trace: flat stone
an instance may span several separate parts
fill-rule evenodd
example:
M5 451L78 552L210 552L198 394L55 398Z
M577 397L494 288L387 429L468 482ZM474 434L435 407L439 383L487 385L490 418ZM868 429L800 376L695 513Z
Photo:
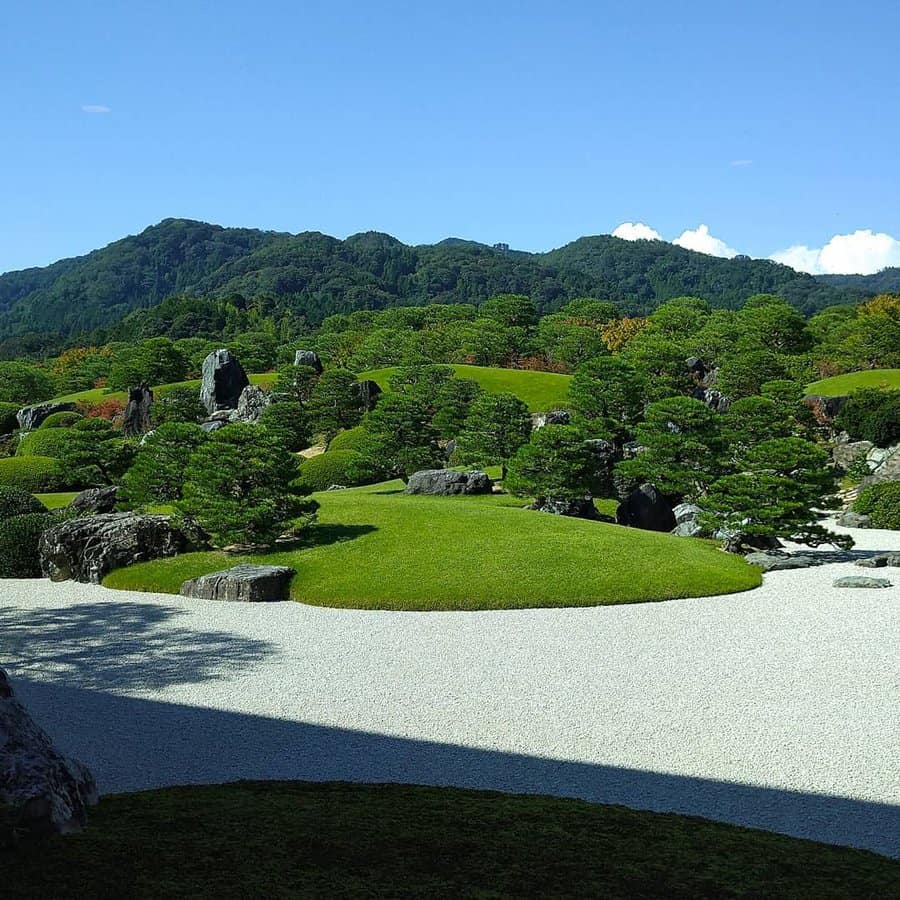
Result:
M834 580L833 586L837 588L858 588L883 589L892 587L892 582L884 578L877 578L866 576L846 576Z
M888 566L888 557L884 555L877 556L860 559L855 562L855 566L866 568L880 568Z
M288 600L290 581L297 571L293 568L282 566L243 564L228 569L205 575L184 582L181 587L180 595L201 599L240 602L275 602Z
M792 556L765 552L756 552L745 555L745 560L749 563L762 568L764 572L803 569L821 565L820 561L811 556L800 554Z

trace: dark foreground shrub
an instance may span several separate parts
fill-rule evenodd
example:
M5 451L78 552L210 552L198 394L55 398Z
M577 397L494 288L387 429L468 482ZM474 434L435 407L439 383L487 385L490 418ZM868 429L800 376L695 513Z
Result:
M21 489L0 484L0 521L19 516L35 513L43 513L47 510L42 503L30 493Z
M42 513L32 513L15 516L0 521L0 578L27 578L41 576L38 553L38 544L41 534L53 524L54 516L46 511Z
M887 482L866 487L860 493L854 505L854 511L870 516L872 526L877 528L892 529L900 530L900 482Z
M17 456L8 458L0 459L0 485L15 487L30 493L50 492L65 489L65 479L56 459L39 456Z

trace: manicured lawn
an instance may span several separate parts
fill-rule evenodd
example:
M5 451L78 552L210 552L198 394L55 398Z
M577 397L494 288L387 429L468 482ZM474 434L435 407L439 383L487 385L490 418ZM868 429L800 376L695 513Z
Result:
M52 510L61 508L67 506L78 492L74 492L40 493L35 495L48 509Z
M544 411L566 405L571 376L561 374L521 370L463 365L452 365L459 377L477 381L488 393L512 393L524 401L532 411ZM385 368L360 374L359 379L370 379L376 381L382 389L387 390L389 385L389 378L396 368Z
M107 392L101 388L68 394L55 398L55 401L83 402L98 403L108 399L127 400L127 395L125 391ZM167 384L153 387L154 395L158 398L173 390L180 388L195 388L199 391L201 380L190 380L181 382ZM250 382L265 388L270 388L274 383L278 373L271 372L249 375Z
M874 369L844 374L821 380L807 386L807 393L825 396L844 396L862 388L877 388L900 389L900 369Z
M4 900L116 898L120 900L335 897L450 898L594 897L705 900L724 898L778 898L782 900L893 897L900 891L900 863L877 855L686 817L591 804L575 800L389 784L239 782L225 785L182 787L104 797L83 833L0 851Z
M221 552L193 553L115 571L103 583L112 588L177 593L183 580L246 561L291 565L297 570L291 592L294 599L314 605L355 608L411 610L459 610L601 605L700 596L746 590L760 585L759 570L703 541L544 514L520 508L524 501L504 495L473 497L406 496L401 483L397 482L319 494L319 519L304 548L250 557L229 556Z

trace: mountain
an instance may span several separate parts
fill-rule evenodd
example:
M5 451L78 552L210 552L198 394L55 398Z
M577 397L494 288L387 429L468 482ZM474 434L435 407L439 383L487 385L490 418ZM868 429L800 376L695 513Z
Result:
M874 295L882 293L900 292L900 267L890 267L869 275L820 275L815 277L822 283L838 289L850 288L860 290L869 295Z
M549 253L529 253L452 238L433 245L409 246L386 234L367 232L340 240L314 231L295 234L220 226L183 219L167 219L135 236L129 236L84 256L0 276L0 338L40 332L69 336L117 325L129 312L154 306L173 294L203 297L271 297L270 308L300 315L314 323L333 313L403 304L480 302L497 293L529 294L544 313L579 295L611 299L632 315L644 313L673 296L697 294L716 306L735 308L753 293L779 293L806 314L833 304L853 302L870 293L866 285L832 284L769 261L740 257L730 260L700 254L660 241L629 242L609 236L584 237Z

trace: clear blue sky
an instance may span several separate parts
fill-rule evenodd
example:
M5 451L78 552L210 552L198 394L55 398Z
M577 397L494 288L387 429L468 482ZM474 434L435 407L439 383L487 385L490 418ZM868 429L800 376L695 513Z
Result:
M820 248L832 235L866 228L900 237L900 5L896 1L756 0L752 3L662 2L302 2L34 1L4 4L0 53L0 271L40 264L95 248L171 215L288 231L317 230L340 236L374 228L418 244L454 235L535 250L552 248L584 234L608 233L623 221L646 222L668 239L702 223L732 248L760 257L797 243Z

